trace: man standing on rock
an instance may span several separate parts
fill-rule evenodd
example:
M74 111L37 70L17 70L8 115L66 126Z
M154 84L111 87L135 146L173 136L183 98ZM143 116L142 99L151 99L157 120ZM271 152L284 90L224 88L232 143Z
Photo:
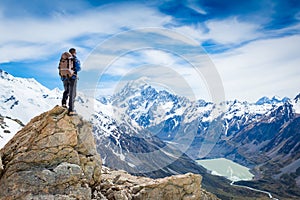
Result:
M69 98L69 103L68 114L69 116L76 115L76 113L74 109L74 103L76 95L76 89L77 81L78 77L77 74L81 69L81 65L79 60L77 59L76 54L76 50L75 48L71 48L70 50L69 48L69 55L66 51L62 56L62 57L60 61L59 67L61 78L63 82L64 87L64 91L62 101L62 106L66 108L67 99ZM71 56L66 58L63 58L64 55L68 55ZM64 64L64 62L66 62L69 64ZM71 66L68 65L70 64Z

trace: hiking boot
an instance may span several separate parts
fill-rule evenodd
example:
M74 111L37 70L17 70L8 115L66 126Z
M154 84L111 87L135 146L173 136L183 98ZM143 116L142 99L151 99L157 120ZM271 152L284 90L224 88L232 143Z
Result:
M66 104L62 104L63 109L64 108L67 108Z
M74 116L79 115L74 111L69 111L68 114L68 116Z

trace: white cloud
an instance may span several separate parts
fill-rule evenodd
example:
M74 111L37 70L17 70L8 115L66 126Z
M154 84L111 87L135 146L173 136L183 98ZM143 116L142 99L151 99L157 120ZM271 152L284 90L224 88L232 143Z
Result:
M148 65L165 66L170 66L176 62L176 58L169 53L164 52L159 50L147 49L141 49L143 50L138 50L134 52L134 54L130 53L123 55L119 56L114 54L92 54L84 64L88 68L84 69L88 71L95 69L105 72L105 74L112 76L124 76L134 69L139 67Z
M268 31L268 35L271 36L280 36L288 33L291 34L300 34L300 23L296 23L298 24L295 24L291 26L285 27L281 29L277 29Z
M209 91L212 87L208 87L209 79L212 78L204 75L212 75L207 73L202 74L189 62L178 55L173 54L159 50L147 49L145 50L138 51L133 54L128 54L114 60L105 71L105 75L109 77L113 76L115 81L111 81L110 79L102 78L101 81L101 93L105 93L108 95L112 95L116 90L116 85L120 86L124 86L127 81L132 81L142 77L147 77L152 84L164 86L167 89L174 91L178 94L197 99L202 98L209 100L213 99L210 94L214 91ZM212 65L209 63L205 63L203 57L198 57L198 61L197 64L199 64L199 58L202 62L201 65L209 65L207 68ZM99 61L101 56L98 59L94 58L95 61ZM195 63L195 60L191 61Z
M235 18L218 21L213 20L206 22L208 32L201 26L185 26L176 28L178 31L194 38L201 42L210 39L220 44L229 45L233 44L238 45L246 41L251 42L238 48L228 50L224 53L210 55L220 74L225 88L227 99L237 99L255 101L262 96L267 95L271 96L275 95L293 97L300 92L299 90L300 80L299 78L300 74L298 50L300 45L299 32L299 23L292 26L281 29L265 31L261 30L259 25L251 24L244 22L240 22ZM287 33L292 33L298 35L291 35L287 36Z
M206 25L209 30L207 34L206 35L207 39L211 39L217 42L218 43L225 44L238 43L249 40L254 39L260 36L262 36L262 34L258 32L259 26L258 24L254 24L245 22L241 22L237 20L237 18L233 17L235 18L226 19L218 21L214 20L213 20L206 22Z
M118 80L114 81L107 80L100 83L101 87L98 88L98 93L105 95L112 95L117 92L121 90L128 81L134 81L143 77L147 77L147 82L153 86L161 89L165 89L179 95L188 97L192 99L196 99L205 97L207 99L209 98L209 94L207 94L207 89L201 80L197 76L195 72L192 68L184 70L182 67L176 69L176 67L170 66L145 65L134 68L128 69ZM199 97L199 91L202 94Z
M185 25L174 28L174 30L178 31L179 33L183 34L187 37L190 37L194 39L195 40L202 41L209 38L208 37L205 33L204 34L205 30L201 24L197 24L199 25L195 25L185 26Z
M174 57L170 55L175 53L177 57L184 56L188 53L191 53L195 48L201 49L200 54L203 51L194 40L192 40L174 31L166 31L166 29L156 28L147 28L145 29L140 29L121 33L110 37L94 49L84 62L85 68L87 70L97 69L102 71L107 67L113 64L117 68L128 68L128 69L134 65L154 64L159 65L171 65L175 62ZM112 70L112 73L118 74L116 70ZM197 55L199 55L199 51L197 51Z
M170 54L160 50L150 50L152 49L144 51L143 55L141 59L142 59L147 63L151 63L155 65L170 66L176 62L176 60L173 55Z
M25 60L34 59L42 61L43 60L49 55L49 49L52 49L56 46L53 44L46 45L30 44L19 44L16 43L12 44L2 45L0 48L0 53L1 51L0 58L0 63L5 63L14 61Z
M211 56L222 78L228 99L245 99L253 101L264 95L294 96L300 85L300 70L299 66L300 60L298 51L300 44L300 36L290 36L272 39L257 39L269 36L276 36L290 32L299 34L299 24L275 31L261 32L260 25L241 21L236 17L220 20L210 20L201 24L176 26L172 29L182 34L180 38L176 32L166 34L163 29L156 35L163 35L171 40L159 40L148 38L147 29L143 37L135 38L133 34L122 42L115 41L112 45L100 46L104 53L95 52L95 54L89 55L88 48L92 49L106 38L123 30L145 27L163 27L174 22L171 17L161 13L153 7L147 7L140 4L132 4L128 6L121 4L111 4L107 6L82 11L74 15L65 15L63 11L53 14L52 18L42 19L26 17L22 19L18 18L5 18L0 7L0 28L1 32L0 39L0 63L6 62L28 60L32 59L39 60L58 54L71 46L77 46L84 66L83 70L96 69L102 70L114 61L113 67L108 70L111 76L123 76L137 72L142 73L133 67L148 65L169 67L170 72L164 68L160 71L155 71L154 68L145 69L144 73L151 75L154 82L164 79L174 87L180 88L183 93L185 84L177 83L174 78L180 75L195 92L199 98L202 92L205 99L209 96L205 79L212 79L208 77L199 77L192 68L180 63L180 58L162 51L149 50L139 54L118 58L119 54L115 50L129 50L141 47L147 47L147 42L160 42L166 45L175 41L179 41L192 46L205 40L212 40L221 45L241 44L246 41L253 41L239 48L228 50L227 52ZM202 14L206 14L205 10L190 3L189 7ZM187 41L186 37L190 37L191 41ZM51 72L56 73L56 68Z
M222 78L227 99L238 99L255 101L262 96L266 95L273 96L273 95L286 96L293 98L299 92L300 78L299 80L300 72L299 64L300 62L299 52L300 40L300 35L290 36L280 38L259 40L229 52L211 56Z
M206 15L207 13L206 11L197 4L198 3L191 0L188 0L187 2L187 6L193 10L199 13L199 14Z
M206 40L212 40L216 42L216 43L228 45L229 44L239 44L246 41L256 39L260 37L264 36L264 33L260 32L260 25L252 23L239 21L236 17L226 18L228 19L216 20L210 20L200 24L185 26L180 26L173 29L185 35L202 42Z
M76 15L59 15L52 18L45 19L31 18L26 18L22 19L16 18L9 19L1 17L0 26L1 31L0 42L2 45L1 53L8 56L2 56L0 62L16 59L16 60L20 60L26 57L27 59L34 58L36 56L30 57L32 55L40 54L33 48L31 54L26 51L30 51L31 47L39 45L39 52L46 52L50 54L59 50L71 43L71 40L80 37L87 37L87 41L90 34L109 35L119 32L124 28L149 27L159 27L170 21L171 17L163 15L154 9L137 4L132 6L112 5L100 8L83 12ZM11 51L18 51L17 45L13 45L10 43L17 43L21 43L28 44L28 48L19 51L13 59L10 55ZM57 46L56 49L48 49L48 45L53 45ZM9 51L5 49L8 47ZM98 44L94 44L95 47Z

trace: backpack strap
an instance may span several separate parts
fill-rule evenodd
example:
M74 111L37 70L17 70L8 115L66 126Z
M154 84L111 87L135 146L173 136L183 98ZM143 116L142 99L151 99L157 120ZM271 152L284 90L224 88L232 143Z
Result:
M71 59L69 58L67 58L67 68L70 69L71 69L70 64L71 66Z
M74 57L70 57L68 58L67 59L67 63L68 61L67 65L69 70L73 70L74 72L72 76L73 78L73 76L77 76L76 72L74 68L74 61L75 63Z

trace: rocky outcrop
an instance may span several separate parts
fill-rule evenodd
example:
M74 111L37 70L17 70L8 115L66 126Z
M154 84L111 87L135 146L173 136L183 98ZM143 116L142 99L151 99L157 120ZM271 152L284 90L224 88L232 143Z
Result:
M92 131L92 126L77 116L68 117L66 110L58 106L34 118L5 145L1 150L2 160L4 167L3 173L0 179L0 199L91 199L92 187L100 183L101 167L102 163L100 157L97 153Z
M197 200L201 199L210 200L214 200L218 198L202 189L201 184L202 176L191 173L173 176L161 179L154 179L143 177L133 176L122 170L112 170L106 167L102 167L101 159L97 152L91 125L77 116L68 116L66 110L56 105L52 110L48 111L33 119L6 144L4 148L0 150L0 199L9 200L15 199L58 200L63 200L76 199L83 200L87 199L102 200L148 200L152 199L165 200L181 200ZM1 163L1 158L2 156L3 169Z
M149 179L151 178L133 176L124 171L120 170L116 171L105 167L103 167L101 184L96 189L93 194L95 200L106 200L104 199L112 200L116 199L121 200L150 200L154 199L163 200L170 200L168 199L177 200L212 200L219 199L214 195L207 192L201 188L201 184L202 176L190 173L182 175L171 176L166 178L160 179Z

